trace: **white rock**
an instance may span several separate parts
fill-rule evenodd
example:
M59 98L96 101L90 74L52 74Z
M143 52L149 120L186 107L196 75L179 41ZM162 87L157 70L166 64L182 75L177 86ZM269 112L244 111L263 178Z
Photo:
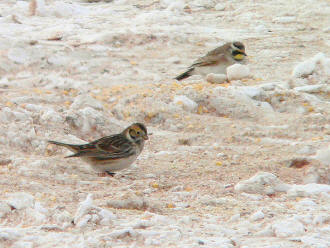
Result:
M243 91L246 95L253 99L257 99L261 97L265 93L263 89L259 87L250 86L247 86L243 87L239 87L239 90Z
M80 203L75 215L74 219L74 223L78 223L83 216L85 215L94 207L93 202L93 196L92 194L88 194L88 195L84 201Z
M241 216L240 216L239 212L238 214L236 214L232 216L231 217L229 221L231 222L235 222L239 220Z
M240 194L243 196L249 198L249 199L258 201L263 199L263 196L262 195L254 194L248 194L243 192L243 193Z
M226 68L228 80L237 80L249 77L250 73L250 70L248 66L246 65L239 64L235 64Z
M292 75L297 78L303 77L307 77L309 75L313 74L314 71L316 67L316 64L322 61L324 61L325 56L323 53L319 53L314 56L314 57L302 62L295 66L295 67L293 70Z
M99 214L101 218L100 224L103 225L109 226L111 222L115 219L116 219L116 216L110 211L105 209L101 209L101 212L100 210Z
M13 243L11 247L12 248L33 248L33 244L32 242L22 241L18 241L14 243Z
M225 10L225 5L223 3L219 3L215 5L214 9L218 11L222 11Z
M0 218L4 217L5 216L9 213L11 212L11 208L10 207L6 202L2 201L0 201Z
M330 163L330 145L328 145L328 147L321 148L321 149L317 151L316 155L313 157L318 160L323 164L326 165L328 165L329 167Z
M313 184L299 185L292 185L290 189L287 192L288 196L293 197L306 197L311 196L309 197L315 196L323 192L325 193L329 193L330 191L330 185L311 183Z
M296 87L293 89L299 92L312 93L317 93L321 92L324 87L325 86L321 84L318 84L314 85L308 85L304 86Z
M183 95L176 95L174 98L174 103L177 104L182 105L184 109L185 109L192 112L195 111L196 111L198 105L197 104L197 103L187 97Z
M22 235L22 233L20 229L18 228L0 228L0 241L14 241L19 239Z
M315 61L311 60L307 60L307 61L302 62L297 65L293 70L292 75L295 77L307 77L307 76L312 74L315 68Z
M313 220L313 224L316 225L321 225L329 221L330 219L330 215L328 214L318 214Z
M31 195L27 193L21 192L17 192L19 193L14 193L8 194L8 198L7 203L11 206L18 210L26 208L33 208L34 206L34 197Z
M227 80L227 76L224 74L217 74L211 73L206 76L206 80L211 83L218 84L224 83Z
M47 124L51 122L52 123L63 123L63 119L58 113L53 110L49 109L51 110L47 110L41 115L40 119L43 124Z
M277 238L278 237L282 238L287 237L298 236L304 234L305 230L305 229L302 223L298 222L297 220L289 219L290 220L285 220L279 221L272 225L272 228Z
M273 20L273 22L282 23L290 23L295 21L296 19L296 17L294 16L285 16L281 17L275 17Z
M261 210L259 211L258 211L252 214L250 218L252 221L256 221L264 218L264 214Z
M86 227L88 223L105 225L109 226L111 224L112 220L116 219L116 217L111 211L98 207L93 204L92 194L89 194L84 201L80 203L75 215L74 219L74 223L80 228Z
M236 191L248 193L253 194L273 194L276 192L286 192L291 187L280 180L274 175L270 173L266 172L258 172L258 173L249 179L244 181L242 181L235 185L235 189Z
M20 64L28 64L30 61L29 55L26 51L26 49L20 48L10 48L8 52L8 58L14 62Z
M170 1L172 2L168 5L167 9L173 11L182 11L184 9L185 5L184 1L180 0L176 1Z
M70 109L70 110L74 110L81 109L85 107L90 107L96 110L102 110L103 108L103 107L102 103L89 95L83 94L76 97L75 98L73 103L71 104Z

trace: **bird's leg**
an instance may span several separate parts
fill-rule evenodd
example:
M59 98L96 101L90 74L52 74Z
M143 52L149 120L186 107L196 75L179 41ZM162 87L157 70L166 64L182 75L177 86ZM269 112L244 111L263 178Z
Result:
M103 172L98 173L99 178L100 177L104 177L109 176L114 177L115 173L107 171Z

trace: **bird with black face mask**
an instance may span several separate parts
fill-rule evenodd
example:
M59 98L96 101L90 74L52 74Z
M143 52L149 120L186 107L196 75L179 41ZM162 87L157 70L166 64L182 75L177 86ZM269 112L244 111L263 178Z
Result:
M247 54L245 52L245 47L242 42L235 41L237 42L229 42L209 52L204 56L196 60L186 71L175 78L175 79L180 80L187 78L193 75L200 75L205 76L211 73L220 74L226 74L226 69L227 67L236 63L240 63L242 64L246 63L246 59Z

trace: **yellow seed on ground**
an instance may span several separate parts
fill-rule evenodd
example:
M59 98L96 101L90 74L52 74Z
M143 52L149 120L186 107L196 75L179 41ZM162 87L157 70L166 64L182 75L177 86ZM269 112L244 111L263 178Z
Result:
M217 166L221 166L222 164L222 162L221 161L217 161L216 164Z
M203 112L203 106L201 105L199 105L197 111L198 114L202 114Z
M14 104L14 103L9 101L7 102L6 103L7 108L8 107L12 107Z
M168 208L174 208L176 206L172 203L169 203L165 206Z
M311 106L310 106L307 108L308 112L313 112L314 110L315 109Z
M159 184L157 183L152 183L151 186L153 188L159 188Z

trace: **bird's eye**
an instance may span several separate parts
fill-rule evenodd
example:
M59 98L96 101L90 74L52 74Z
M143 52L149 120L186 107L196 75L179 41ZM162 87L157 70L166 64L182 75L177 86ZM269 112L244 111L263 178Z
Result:
M140 133L141 132L137 131L137 134L140 135Z

